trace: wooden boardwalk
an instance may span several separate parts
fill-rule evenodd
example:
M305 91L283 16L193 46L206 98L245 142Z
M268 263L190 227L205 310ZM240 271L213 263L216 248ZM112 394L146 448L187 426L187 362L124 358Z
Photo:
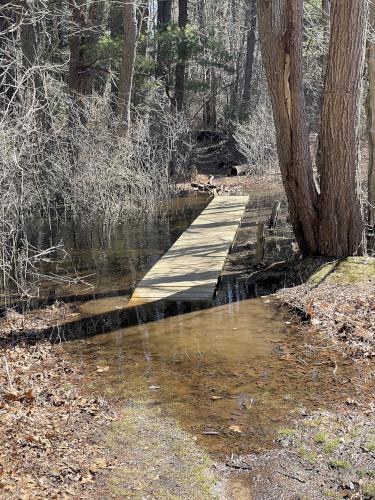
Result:
M228 253L231 247L248 200L248 196L218 196L213 199L206 208L180 237L169 250L146 275L137 286L132 297L132 301L182 300L191 301L208 301L213 298L218 280Z

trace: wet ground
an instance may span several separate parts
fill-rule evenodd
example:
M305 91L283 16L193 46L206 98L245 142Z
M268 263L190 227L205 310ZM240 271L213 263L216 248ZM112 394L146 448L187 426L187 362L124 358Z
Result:
M69 353L74 354L94 371L100 371L100 386L95 389L103 394L139 401L161 408L165 415L173 417L182 427L196 438L196 442L218 458L251 453L272 447L279 428L285 425L293 411L308 411L321 406L323 399L326 405L334 403L336 388L349 382L347 374L351 367L347 361L338 359L338 353L327 349L323 356L320 351L299 344L298 340L283 319L281 311L262 299L251 299L129 327L70 344ZM340 388L340 395L346 392Z
M237 236L237 242L227 262L216 298L210 304L158 303L136 306L128 303L135 285L203 209L207 202L207 197L182 198L164 209L158 218L119 226L105 243L97 234L79 233L65 226L70 260L46 263L45 271L71 277L70 283L42 284L44 297L52 300L58 297L64 299L77 314L68 324L51 329L61 339L75 338L65 346L69 356L96 374L98 382L90 389L94 393L122 401L124 406L124 425L121 429L122 441L115 438L118 447L136 452L138 438L142 435L142 445L147 456L132 457L134 467L121 472L120 476L133 478L156 458L163 463L169 458L159 451L180 440L179 427L185 437L190 436L198 450L202 449L229 470L236 470L238 458L279 446L278 437L281 428L288 428L291 421L319 408L333 408L356 392L355 381L364 374L363 367L358 368L335 347L322 344L321 340L299 338L281 309L262 296L266 291L246 279L248 253L253 251L257 221L267 221L274 200L270 198L255 198L250 204ZM281 260L293 254L290 236L276 233L272 241ZM230 484L230 493L224 498L250 498L249 478L241 479ZM141 491L149 492L140 474ZM149 440L155 443L154 449L146 444ZM74 276L85 277L74 281Z

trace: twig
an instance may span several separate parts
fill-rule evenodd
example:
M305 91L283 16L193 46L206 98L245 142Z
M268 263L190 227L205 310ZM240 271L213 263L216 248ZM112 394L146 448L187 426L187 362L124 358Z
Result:
M7 356L3 356L3 357L5 368L7 375L9 383L10 389L13 393L14 390L10 374L8 363L6 357Z
M306 481L299 478L295 476L284 473L283 472L279 470L276 470L274 471L288 478L297 480L298 481L302 483L305 483Z

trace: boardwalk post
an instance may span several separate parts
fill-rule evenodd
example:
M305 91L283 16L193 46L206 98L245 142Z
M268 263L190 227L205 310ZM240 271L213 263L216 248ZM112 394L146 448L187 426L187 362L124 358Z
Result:
M256 263L259 264L263 263L264 259L265 247L265 225L263 222L259 222L257 226L257 233L256 254Z
M281 208L281 203L282 202L278 201L274 204L272 211L271 217L269 222L268 229L271 230L275 229L277 225L279 213Z

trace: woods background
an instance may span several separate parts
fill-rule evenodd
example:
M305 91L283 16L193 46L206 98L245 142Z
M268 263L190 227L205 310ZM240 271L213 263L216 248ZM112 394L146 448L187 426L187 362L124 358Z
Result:
M261 2L257 13L257 0L173 0L148 1L36 0L7 2L3 0L0 9L0 140L1 147L0 212L3 286L12 282L26 289L26 277L32 275L41 251L29 244L30 229L42 221L64 216L89 224L99 220L108 228L123 217L129 218L152 211L159 200L173 192L177 181L192 174L195 144L210 130L214 141L225 138L256 176L277 167L282 137L276 134L260 42L270 35L269 53L263 48L268 76L277 73L278 58L276 33L267 32L267 2ZM352 118L345 118L345 126L352 127L352 146L369 131L370 149L369 189L358 185L358 160L349 160L350 175L342 179L337 196L330 193L320 205L320 216L307 217L301 230L300 218L306 198L300 186L286 189L295 233L302 252L341 255L364 251L362 214L367 213L367 228L373 227L374 184L372 111L374 107L374 53L371 23L367 31L369 83L362 94L360 135ZM293 10L289 1L280 0L272 3L282 22L296 17L289 33L293 44L299 39L301 54L298 75L304 110L295 109L295 117L303 120L309 148L313 151L308 168L315 174L300 173L310 184L310 191L322 171L317 172L315 158L321 124L320 114L326 70L333 56L328 50L332 20L337 21L334 33L341 37L338 42L345 53L345 13L339 1L299 1ZM338 198L343 201L336 209L342 213L348 202L358 206L349 227L354 239L350 244L345 233L340 245L326 241L339 238L330 224L309 239L307 227L314 229L324 210L330 213ZM356 68L348 64L351 74L360 82L363 70L361 57L365 19L358 31L357 44L354 48L358 61ZM367 1L358 3L363 19L367 12ZM310 208L314 211L320 194L318 187ZM342 229L343 225L338 213L334 226ZM286 100L283 96L279 104L273 98L273 111ZM340 179L340 164L333 175ZM291 186L284 173L284 186ZM223 160L223 173L228 164ZM341 20L334 15L341 11Z

